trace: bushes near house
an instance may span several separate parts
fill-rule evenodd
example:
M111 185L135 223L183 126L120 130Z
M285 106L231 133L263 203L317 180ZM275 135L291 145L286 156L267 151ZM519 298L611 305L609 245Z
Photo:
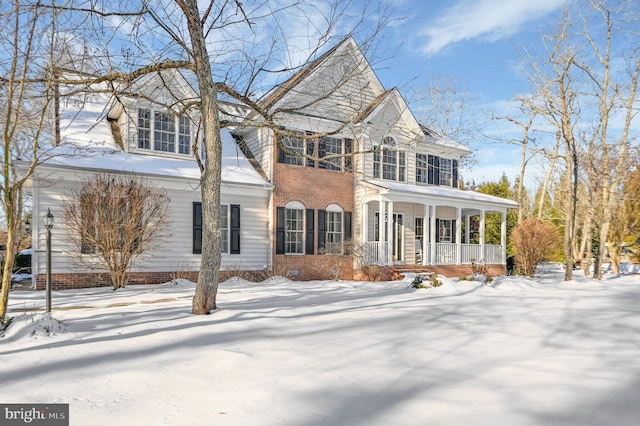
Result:
M511 236L511 240L515 253L515 265L524 275L532 277L538 264L548 259L560 242L560 235L556 228L550 223L536 218L527 218L518 224L514 229Z
M428 288L433 287L438 287L442 285L442 281L438 280L438 275L434 273L427 276L418 274L412 282L411 287L418 289Z

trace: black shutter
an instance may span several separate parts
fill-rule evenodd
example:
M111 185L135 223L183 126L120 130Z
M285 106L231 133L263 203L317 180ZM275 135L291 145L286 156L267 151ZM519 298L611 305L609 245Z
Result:
M305 245L305 254L314 254L314 241L315 225L314 220L315 218L313 209L306 209L306 222Z
M434 168L435 168L434 164L435 160L434 161L435 156L431 155L428 155L428 164L427 168L428 170L428 174L427 183L430 184L434 184Z
M277 207L276 210L277 214L276 215L276 254L285 254L285 207Z
M321 250L324 249L326 240L326 210L318 210L318 252L320 253Z
M230 254L240 254L240 239L241 234L240 229L240 205L235 205L230 205L231 211L231 223L230 227L231 235L230 250Z
M434 156L434 170L433 177L435 186L436 185L440 185L440 176L439 178L440 172L440 158L436 156Z
M353 144L353 140L351 139L345 139L344 142L344 155L345 153L344 162L344 167L345 171L352 171L352 162Z
M439 228L440 230L439 224L439 220L437 217L435 220L435 242L438 243L440 242L440 237Z
M313 157L315 154L315 140L311 139L307 139L306 142L306 154ZM308 157L306 163L307 167L315 167L315 161ZM312 132L308 132L305 134L309 135L313 134Z
M352 212L344 212L344 235L343 242L345 242L349 241L352 237Z
M454 188L458 188L458 161L456 160L452 160L452 174L453 180L452 185Z
M193 205L193 254L201 254L202 250L202 202L194 202Z
M277 132L274 132L274 138L278 152L278 160L277 158L278 163L284 163L286 162L284 149L283 151L282 146L282 138L284 137ZM284 130L284 127L279 127L279 130Z
M451 239L452 243L456 243L456 237L457 231L456 224L456 220L452 220L451 223L452 229L451 227L450 233L451 231Z

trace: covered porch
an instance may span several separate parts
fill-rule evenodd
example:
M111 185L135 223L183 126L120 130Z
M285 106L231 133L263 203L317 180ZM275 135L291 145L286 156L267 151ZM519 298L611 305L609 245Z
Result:
M386 191L370 193L368 199L362 203L361 219L362 223L360 238L363 244L363 264L384 266L399 265L421 265L425 266L448 265L470 265L474 263L482 263L486 265L506 265L507 213L509 208L517 206L515 202L479 193L451 189L457 194L458 199L446 197L430 197ZM488 218L492 224L492 233L488 236L487 229ZM495 232L499 226L499 235Z

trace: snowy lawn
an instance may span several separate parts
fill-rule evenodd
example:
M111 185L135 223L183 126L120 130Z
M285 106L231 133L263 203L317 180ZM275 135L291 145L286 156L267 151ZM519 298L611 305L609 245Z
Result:
M0 403L70 403L70 425L403 425L632 425L640 424L640 275L610 276L601 282L586 280L579 270L573 282L563 284L561 267L549 265L535 281L519 277L499 278L491 284L445 280L442 287L417 290L409 288L409 277L402 282L292 282L280 279L259 283L231 280L221 284L218 310L210 316L189 315L194 283L182 282L153 286L133 286L114 292L106 288L53 292L53 320L34 310L44 305L45 292L12 291L9 312L15 321L0 342Z

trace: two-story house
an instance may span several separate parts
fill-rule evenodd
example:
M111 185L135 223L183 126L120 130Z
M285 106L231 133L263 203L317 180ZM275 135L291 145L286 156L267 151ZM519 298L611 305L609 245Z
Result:
M280 129L280 133L254 127L239 128L234 131L258 160L273 186L271 219L274 248L273 263L304 278L326 278L336 266L325 258L342 254L351 258L340 270L341 276L349 276L363 265L401 266L418 265L453 277L467 273L472 262L485 263L493 274L504 273L506 240L506 217L508 209L518 207L516 202L476 192L458 189L460 161L472 151L460 144L439 135L419 123L397 89L385 90L353 39L347 38L308 67L295 75L267 97L266 101ZM485 243L485 216L490 213L502 215L501 243Z
M325 279L338 269L342 278L356 277L362 265L418 265L450 276L464 274L472 261L484 262L497 274L505 271L506 211L517 206L516 202L457 188L459 161L471 152L460 144L440 136L418 123L397 89L385 90L354 40L349 37L265 96L260 106L272 114L273 122L260 126L261 115L243 107L236 107L237 126L223 130L223 170L221 186L222 246L222 270L259 272L265 270L279 271L301 279ZM60 140L51 157L37 169L29 188L33 197L33 271L39 286L43 286L45 270L45 232L42 220L47 211L60 212L70 187L80 185L98 171L141 175L163 187L170 198L171 230L162 247L144 253L132 270L131 281L143 283L162 282L177 274L194 278L199 268L201 228L199 170L190 149L197 136L197 112L178 114L197 95L178 71L143 77L131 90L144 96L121 96L115 102L98 93L82 99L61 97ZM67 228L59 216L53 231L53 284L59 288L94 284L95 273L80 269L72 260L77 254L65 235L76 230ZM502 243L485 244L484 219L489 212L502 215ZM477 216L480 227L472 233L471 218Z

